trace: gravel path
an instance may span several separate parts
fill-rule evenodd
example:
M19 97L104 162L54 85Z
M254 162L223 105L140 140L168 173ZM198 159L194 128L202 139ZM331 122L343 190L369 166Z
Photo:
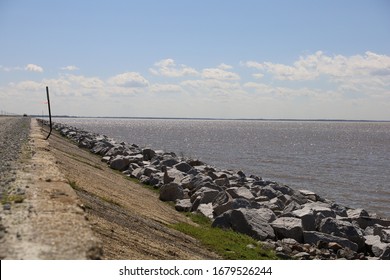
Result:
M0 117L0 195L1 197L6 190L9 183L15 180L15 177L17 162L22 145L27 142L28 137L30 128L30 118L22 117Z

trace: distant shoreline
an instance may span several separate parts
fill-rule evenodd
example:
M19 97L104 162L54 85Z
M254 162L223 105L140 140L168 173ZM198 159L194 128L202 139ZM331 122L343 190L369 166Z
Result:
M282 119L284 118L278 119L256 118L196 118L174 117L125 117L103 116L76 116L60 115L56 115L51 118L65 118L96 119L123 119L146 120L198 120L233 121L264 121L287 122L363 122L367 123L374 122L390 122L390 120L356 120L334 119ZM48 115L30 115L31 117L38 118L48 118Z

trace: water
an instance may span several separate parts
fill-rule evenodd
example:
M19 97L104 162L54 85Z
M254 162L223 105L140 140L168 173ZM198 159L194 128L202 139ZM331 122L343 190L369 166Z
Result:
M390 217L390 122L345 122L301 121L251 121L229 120L181 120L151 119L56 119L56 121L73 125L80 128L109 136L117 140L167 151L172 151L179 155L196 158L222 169L242 170L247 175L251 174L286 184L296 189L309 189L324 197L354 208L362 207L383 217Z

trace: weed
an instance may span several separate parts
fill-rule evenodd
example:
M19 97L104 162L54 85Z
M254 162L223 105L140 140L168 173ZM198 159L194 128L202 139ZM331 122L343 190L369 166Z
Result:
M225 259L245 259L249 260L270 259L277 259L277 258L274 252L268 250L264 250L258 241L246 235L229 230L211 227L211 222L208 218L198 214L187 214L196 225L191 225L187 223L177 223L170 226L175 229L191 236L199 240L204 245L218 254Z

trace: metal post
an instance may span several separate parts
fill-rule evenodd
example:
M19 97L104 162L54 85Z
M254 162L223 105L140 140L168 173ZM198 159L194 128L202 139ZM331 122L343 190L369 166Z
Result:
M48 139L51 134L52 130L52 126L51 113L50 102L49 95L49 91L48 86L46 86L47 100L48 104L49 118L50 126L50 130L48 136L47 135L46 140Z

